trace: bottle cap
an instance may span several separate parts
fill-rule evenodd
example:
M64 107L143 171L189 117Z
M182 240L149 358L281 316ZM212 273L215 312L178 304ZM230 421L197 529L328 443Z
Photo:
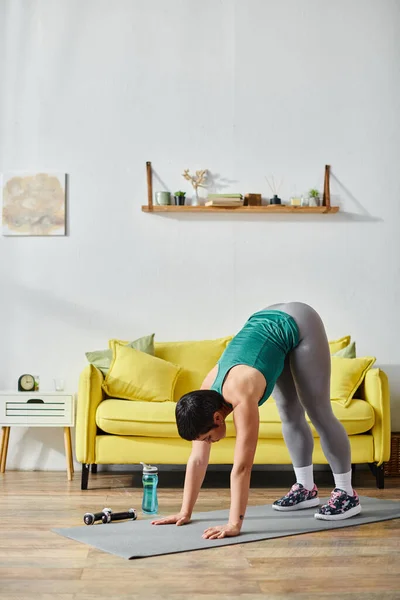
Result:
M139 463L143 465L143 472L146 473L153 473L158 471L158 469L156 466L152 466L142 462Z

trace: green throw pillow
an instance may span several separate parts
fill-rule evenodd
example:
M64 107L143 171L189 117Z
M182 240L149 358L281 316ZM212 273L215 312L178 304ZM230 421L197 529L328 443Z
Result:
M356 358L356 346L355 342L351 342L349 345L335 353L332 355L334 356L342 358Z
M88 362L97 368L105 375L107 375L109 369L113 358L113 352L110 348L105 350L95 351L85 353ZM154 338L155 334L150 334L152 335L145 336L129 343L126 346L151 355L154 356Z

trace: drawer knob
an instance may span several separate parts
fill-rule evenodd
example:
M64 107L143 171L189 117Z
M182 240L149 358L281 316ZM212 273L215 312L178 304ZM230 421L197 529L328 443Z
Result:
M26 402L29 404L44 404L44 400L35 398L34 399L30 399Z

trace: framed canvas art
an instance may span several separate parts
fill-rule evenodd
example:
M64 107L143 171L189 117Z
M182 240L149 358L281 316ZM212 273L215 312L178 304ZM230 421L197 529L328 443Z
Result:
M11 172L3 174L1 181L2 213L2 231L4 236L64 236L66 232L66 174L57 172Z

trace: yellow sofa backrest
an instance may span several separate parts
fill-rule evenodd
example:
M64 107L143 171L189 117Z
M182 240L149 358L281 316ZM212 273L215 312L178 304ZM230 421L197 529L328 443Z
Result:
M174 399L177 403L181 396L194 390L199 389L205 377L208 373L217 363L224 350L232 339L232 336L212 340L194 341L172 342L161 342L155 343L155 356L181 366L182 370L177 381L174 394Z

